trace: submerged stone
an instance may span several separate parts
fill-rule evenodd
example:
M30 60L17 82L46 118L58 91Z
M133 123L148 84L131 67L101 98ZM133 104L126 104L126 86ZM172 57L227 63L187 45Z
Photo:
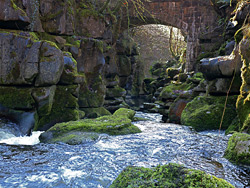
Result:
M202 171L198 170L188 169L184 167L177 164L173 164L169 163L171 164L160 166L160 165L154 168L135 167L133 166L128 167L124 170L122 172L112 184L109 188L124 188L147 187L151 188L156 187L169 187L173 188L188 187L212 187L229 188L233 188L234 186L224 180L208 174Z
M87 119L56 124L47 131L41 134L39 138L41 142L50 143L63 142L68 143L72 143L72 139L76 140L80 136L79 140L84 140L84 136L86 132L105 133L111 135L123 135L128 134L137 133L141 132L139 128L132 124L131 122L135 114L135 111L129 109L121 108L112 115L103 116L96 119Z

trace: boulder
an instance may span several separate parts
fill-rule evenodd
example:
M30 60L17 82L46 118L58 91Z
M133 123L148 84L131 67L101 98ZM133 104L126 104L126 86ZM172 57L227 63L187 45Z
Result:
M189 92L188 90L190 90L193 86L190 82L189 84L185 82L186 83L180 84L182 83L178 84L169 84L168 86L164 87L160 94L160 96L159 96L161 100L175 99L182 94Z
M137 133L141 132L139 128L130 123L135 114L135 111L123 108L121 108L112 115L103 116L96 119L87 119L76 121L72 121L64 123L59 123L50 128L49 130L41 134L39 138L41 142L50 143L63 142L68 143L72 143L72 139L76 140L80 136L81 138L88 133L104 133L112 135L121 135L128 134Z
M0 31L0 48L1 52L0 59L0 84L3 85L32 85L36 78L39 73L38 66L39 68L39 55L41 44L39 41L35 41L27 37L31 37L29 33L9 33L4 31ZM18 34L24 34L27 36L22 36Z
M15 135L18 136L30 135L35 125L37 119L37 115L36 112L32 111L28 112L18 110L14 110L9 108L4 107L0 105L0 116L12 121L13 123L8 124L8 126L12 125L16 127L12 127L17 131L15 131Z
M63 54L61 50L57 47L55 43L47 41L46 41L42 43L41 50L39 66L39 73L35 82L36 87L37 86L42 86L55 85L59 82L61 75L63 71L64 63Z
M216 58L210 58L202 59L201 62L199 70L201 71L206 79L211 80L217 78L233 77L235 70L237 75L240 75L241 68L242 64L241 59L239 52L239 48L237 46L232 53L231 54L231 55L215 57Z
M234 186L224 180L208 174L202 171L198 170L188 169L180 165L171 163L169 164L155 167L153 168L146 168L142 167L130 166L124 169L112 184L109 188L114 188L137 187L148 187L152 188L157 187L169 187L173 188L182 187L214 187L229 188L233 188Z
M227 148L225 152L225 158L229 159L230 161L235 163L237 164L241 164L250 165L250 135L245 133L235 133L230 137Z
M183 111L181 115L181 124L189 126L192 126L196 131L213 130L219 129L223 112L225 105L225 103L226 97L222 96L215 97L209 96L210 97L204 96L199 96L187 104ZM235 105L237 96L230 96L228 99L221 129L226 129L231 123L237 115Z

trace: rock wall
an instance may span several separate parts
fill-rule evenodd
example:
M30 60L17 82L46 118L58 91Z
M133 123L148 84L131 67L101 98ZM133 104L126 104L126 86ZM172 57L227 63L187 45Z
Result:
M116 51L113 47L115 38L112 33L114 29L112 23L115 15L111 15L106 12L102 14L98 11L103 5L102 1L94 5L91 1L85 0L55 1L57 0L0 0L0 42L0 116L4 116L17 122L24 134L28 134L32 129L37 130L46 130L58 122L77 120L85 116L99 116L105 114L111 114L103 106L109 107L115 98L117 102L118 106L122 103L125 90L119 87L119 82L118 59Z

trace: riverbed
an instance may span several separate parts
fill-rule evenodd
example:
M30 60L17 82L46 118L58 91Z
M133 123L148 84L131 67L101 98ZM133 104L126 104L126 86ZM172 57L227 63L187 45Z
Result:
M4 136L0 133L0 142L5 142L0 144L0 188L21 187L40 188L51 187L66 188L70 187L103 188L108 188L112 182L124 168L130 165L149 167L157 166L159 164L176 163L181 164L189 168L198 169L226 180L238 188L250 187L250 167L238 166L231 163L223 157L230 135L225 136L224 132L212 131L200 132L198 133L188 127L180 125L160 122L161 118L160 114L149 114L138 112L137 116L143 117L150 120L137 122L133 123L142 130L142 133L129 135L115 136L110 136L103 133L96 141L88 141L82 145L52 144L45 144L39 143L38 137L41 132L36 132L30 137L25 137L11 136L12 132L8 132L9 136Z

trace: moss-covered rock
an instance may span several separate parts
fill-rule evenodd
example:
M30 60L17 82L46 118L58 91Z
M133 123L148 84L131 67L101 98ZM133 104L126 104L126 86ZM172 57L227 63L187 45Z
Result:
M96 119L87 119L62 123L59 123L50 128L50 129L41 135L39 139L43 142L51 143L60 142L64 142L66 137L67 138L67 142L71 142L69 138L73 138L76 139L75 133L78 132L77 134L89 132L104 133L106 133L112 135L121 135L141 132L139 128L133 125L131 122L135 113L133 110L125 109L126 108L122 108L118 110L112 115L103 116Z
M81 108L81 110L85 112L87 118L95 118L100 117L106 115L111 115L111 114L108 110L103 107L100 107L96 108Z
M187 105L183 111L181 117L181 122L183 125L192 126L195 130L199 131L208 130L219 129L220 125L221 119L223 112L226 98L222 96L218 97L214 97L198 96L193 100L189 103ZM226 129L231 123L237 115L235 105L237 96L230 96L228 99L226 107L224 119L222 125L221 129Z
M225 157L231 161L236 163L239 164L243 164L250 165L250 136L249 134L241 133L235 133L230 137L227 148L225 152Z
M188 169L176 164L167 164L169 165L158 166L154 168L135 167L131 166L122 171L122 172L112 184L109 188L125 188L148 187L152 188L155 187L169 187L173 188L188 187L209 187L214 188L218 187L223 188L233 188L234 186L224 180L208 174L202 171L196 170Z
M126 90L118 86L113 87L115 88L107 88L106 93L106 98L113 98L118 97L125 96L126 92Z
M40 115L39 121L35 128L35 130L46 130L48 129L56 123L60 122L64 122L68 121L77 120L81 117L84 117L84 112L78 110L78 98L75 96L78 96L78 85L71 85L69 86L57 86L55 93L54 101L52 107L51 111L49 115L41 116Z
M35 105L35 102L31 94L32 92L32 88L10 87L0 87L0 105L8 108L15 109L24 109L28 110L29 109L33 109Z
M169 86L164 87L160 94L160 99L174 99L178 97L179 95L184 93L184 92L189 90L194 87L191 83L186 83L187 82L183 83L178 83L174 84L174 83L167 85Z

